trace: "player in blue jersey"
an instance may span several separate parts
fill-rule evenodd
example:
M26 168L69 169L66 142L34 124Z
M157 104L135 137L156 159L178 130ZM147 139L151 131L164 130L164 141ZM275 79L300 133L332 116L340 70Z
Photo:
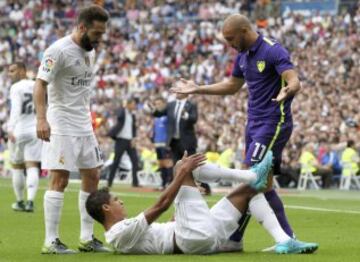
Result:
M171 90L176 93L189 94L228 95L235 94L246 83L249 92L248 107L248 119L246 127L246 157L244 162L249 167L260 161L270 148L274 154L274 172L279 174L283 148L284 148L292 133L293 125L291 111L291 104L295 94L300 90L300 82L287 50L274 40L268 38L253 30L252 25L246 17L239 14L229 16L224 22L223 29L223 35L228 44L238 51L233 68L232 76L226 81L210 85L197 85L193 82L183 79ZM266 199L274 211L283 229L289 236L293 237L294 233L287 220L282 202L270 183L268 190L265 194ZM244 224L241 228L245 229L248 217L239 222ZM243 231L237 237L242 237Z

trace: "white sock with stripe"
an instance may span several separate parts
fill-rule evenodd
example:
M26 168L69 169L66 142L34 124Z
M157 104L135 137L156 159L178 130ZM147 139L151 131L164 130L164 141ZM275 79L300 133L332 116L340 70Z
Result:
M81 228L80 233L80 240L85 242L91 240L92 240L93 235L93 231L94 221L87 212L85 207L86 201L90 193L80 190L79 195L79 202L80 220L80 224Z
M197 168L192 172L194 179L200 182L207 183L222 181L236 182L241 183L250 183L256 181L256 174L250 170L233 169L221 167L216 164L208 163L204 165Z
M280 225L273 210L272 210L263 193L259 193L251 199L249 203L249 208L250 212L256 219L266 230L274 239L276 243L284 242L291 239L284 231Z
M17 201L21 201L24 200L24 193L25 177L24 170L22 169L11 169L12 177L12 182L14 191L16 198Z
M48 246L57 238L59 238L59 229L58 231L60 221L64 198L64 194L63 192L51 191L49 190L45 192L44 199L44 205L45 227L45 245Z
M38 187L39 181L39 168L37 167L31 167L26 169L27 173L26 181L27 187L27 200L30 201L34 201Z

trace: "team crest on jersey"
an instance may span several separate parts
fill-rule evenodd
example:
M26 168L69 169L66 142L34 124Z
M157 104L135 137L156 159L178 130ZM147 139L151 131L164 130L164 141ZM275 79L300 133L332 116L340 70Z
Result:
M263 72L266 66L266 64L264 60L260 60L262 61L257 61L257 67L260 73Z
M59 159L59 163L63 165L64 165L65 159L64 161L64 156L61 156Z
M50 72L54 66L55 62L56 61L51 58L46 58L48 59L45 59L43 66L43 71L48 72Z
M88 66L90 66L90 60L88 56L85 56L85 64Z

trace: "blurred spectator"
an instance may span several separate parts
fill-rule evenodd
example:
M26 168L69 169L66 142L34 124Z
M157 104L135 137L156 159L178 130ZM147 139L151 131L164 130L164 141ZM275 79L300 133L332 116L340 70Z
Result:
M342 155L341 160L343 167L343 171L342 175L344 176L357 175L359 172L359 165L360 161L359 154L355 149L355 142L351 140L350 139L347 143L347 148L343 151Z
M303 149L300 157L299 162L301 164L301 168L300 173L303 174L309 172L316 176L320 176L322 180L322 188L329 188L331 184L332 176L332 167L328 164L325 166L321 165L318 161L314 154L314 145L311 143L309 143L305 145Z

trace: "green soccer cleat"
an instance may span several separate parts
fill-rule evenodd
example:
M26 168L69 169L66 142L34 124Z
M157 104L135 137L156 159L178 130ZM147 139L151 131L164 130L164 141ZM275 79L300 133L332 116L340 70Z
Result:
M92 240L86 241L80 241L78 249L82 252L100 252L98 253L112 252L112 250L104 246L102 242L93 236Z
M12 204L12 209L15 211L24 212L25 210L25 206L24 201L20 200L22 201L18 201Z
M275 253L280 254L308 254L313 253L318 249L319 245L316 243L308 243L299 241L294 239L291 239L287 241L282 243L278 243L275 247Z
M33 201L27 201L26 205L25 206L25 211L28 212L34 212L34 205Z
M250 183L250 186L258 191L262 190L266 188L268 183L268 178L273 162L273 154L271 150L269 150L266 154L262 161L254 165L250 170L256 174L257 176L256 180L254 182Z
M74 254L78 253L77 251L70 249L63 243L58 239L59 238L55 239L50 246L45 246L45 245L42 247L41 254Z

